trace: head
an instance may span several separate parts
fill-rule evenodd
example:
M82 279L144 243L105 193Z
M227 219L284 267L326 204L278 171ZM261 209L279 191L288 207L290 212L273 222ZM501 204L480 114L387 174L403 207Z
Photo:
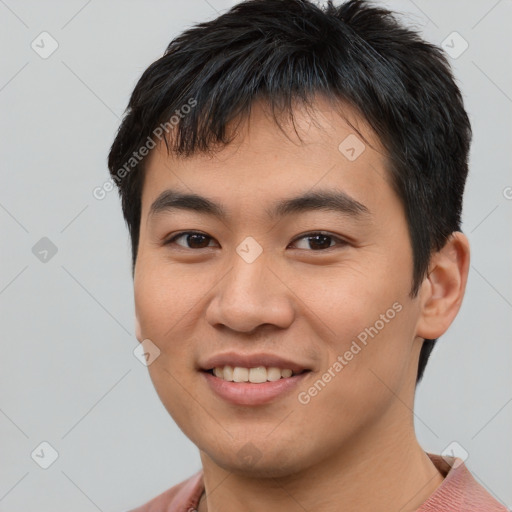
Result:
M302 456L322 457L366 427L396 413L396 395L410 398L423 375L433 345L454 319L464 294L468 265L468 242L459 230L471 132L461 95L442 51L399 23L390 12L358 0L321 8L306 0L248 0L214 20L196 25L172 41L163 55L145 71L136 86L107 161L122 200L123 213L131 235L138 340L149 339L162 351L149 370L158 394L177 423L198 446L228 468L235 464L231 446L241 450L247 441L275 444L282 467L298 463L288 451L306 417L320 440L307 442ZM292 360L308 370L293 398L246 408L229 404L214 395L205 384L202 365L212 356L229 351L243 353L270 352ZM271 439L263 439L283 414L283 405L294 410L286 427ZM350 418L332 433L332 422ZM193 425L209 423L202 432Z

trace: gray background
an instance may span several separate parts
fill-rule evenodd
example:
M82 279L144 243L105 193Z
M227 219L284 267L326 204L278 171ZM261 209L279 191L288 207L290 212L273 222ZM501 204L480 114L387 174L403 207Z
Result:
M109 177L105 159L129 96L142 71L161 55L172 38L191 24L212 18L235 3L224 0L155 1L28 1L0 0L0 109L1 174L0 205L1 239L0 301L2 333L0 381L0 512L123 511L142 503L200 469L199 453L172 421L158 399L145 368L133 354L135 346L129 243L116 190L99 202L91 193ZM417 395L415 419L419 441L427 451L440 453L454 441L469 454L466 463L475 477L500 501L512 508L512 452L511 317L512 310L511 261L512 174L510 166L512 94L510 61L512 12L511 0L453 1L406 0L377 2L404 13L407 25L418 28L427 40L439 45L456 30L470 46L452 62L474 129L470 176L467 184L463 228L472 245L472 260L466 297L459 315L434 352ZM30 455L45 440L60 454L48 469L42 469ZM58 49L45 60L31 48L32 41L49 50L51 41L37 37L45 30L58 42ZM46 236L58 250L44 255ZM453 52L462 50L461 40L453 40ZM38 460L50 457L44 446Z

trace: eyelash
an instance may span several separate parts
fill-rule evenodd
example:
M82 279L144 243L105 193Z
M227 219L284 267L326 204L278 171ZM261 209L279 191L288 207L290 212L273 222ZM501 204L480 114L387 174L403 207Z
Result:
M312 238L316 236L323 236L331 239L337 241L339 246L342 247L348 245L348 242L338 237L326 232L314 231L301 235L293 240L291 243L294 243L302 239L306 238ZM178 239L186 235L201 235L213 241L213 238L201 232L195 231L184 231L176 234L166 241L165 240L164 245L170 245L174 243ZM320 252L328 250L333 248L335 246L331 246L325 249L313 250L310 249L309 252ZM194 249L189 247L178 246L183 249L188 249L197 251L203 249L210 248L208 247L198 249Z

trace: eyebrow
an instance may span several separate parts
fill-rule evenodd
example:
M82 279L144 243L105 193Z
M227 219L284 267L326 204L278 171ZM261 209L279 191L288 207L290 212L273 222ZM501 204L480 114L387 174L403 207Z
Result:
M343 191L332 190L319 190L294 197L276 201L270 208L264 209L270 219L280 218L294 213L298 214L316 210L331 211L357 219L371 215L370 209ZM152 204L147 219L158 214L170 212L176 210L186 210L217 217L225 221L228 216L226 210L223 206L205 197L192 193L184 193L169 189L162 192Z

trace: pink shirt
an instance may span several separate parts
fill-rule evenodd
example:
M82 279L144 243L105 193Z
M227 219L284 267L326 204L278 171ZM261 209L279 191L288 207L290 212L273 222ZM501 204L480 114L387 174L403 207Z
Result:
M451 466L439 455L427 453L434 465L444 475L444 481L416 512L509 512L506 507L501 504L486 491L484 487L475 480L461 459L455 458ZM164 492L143 505L128 512L195 512L200 498L204 490L203 473L202 469L194 475Z

